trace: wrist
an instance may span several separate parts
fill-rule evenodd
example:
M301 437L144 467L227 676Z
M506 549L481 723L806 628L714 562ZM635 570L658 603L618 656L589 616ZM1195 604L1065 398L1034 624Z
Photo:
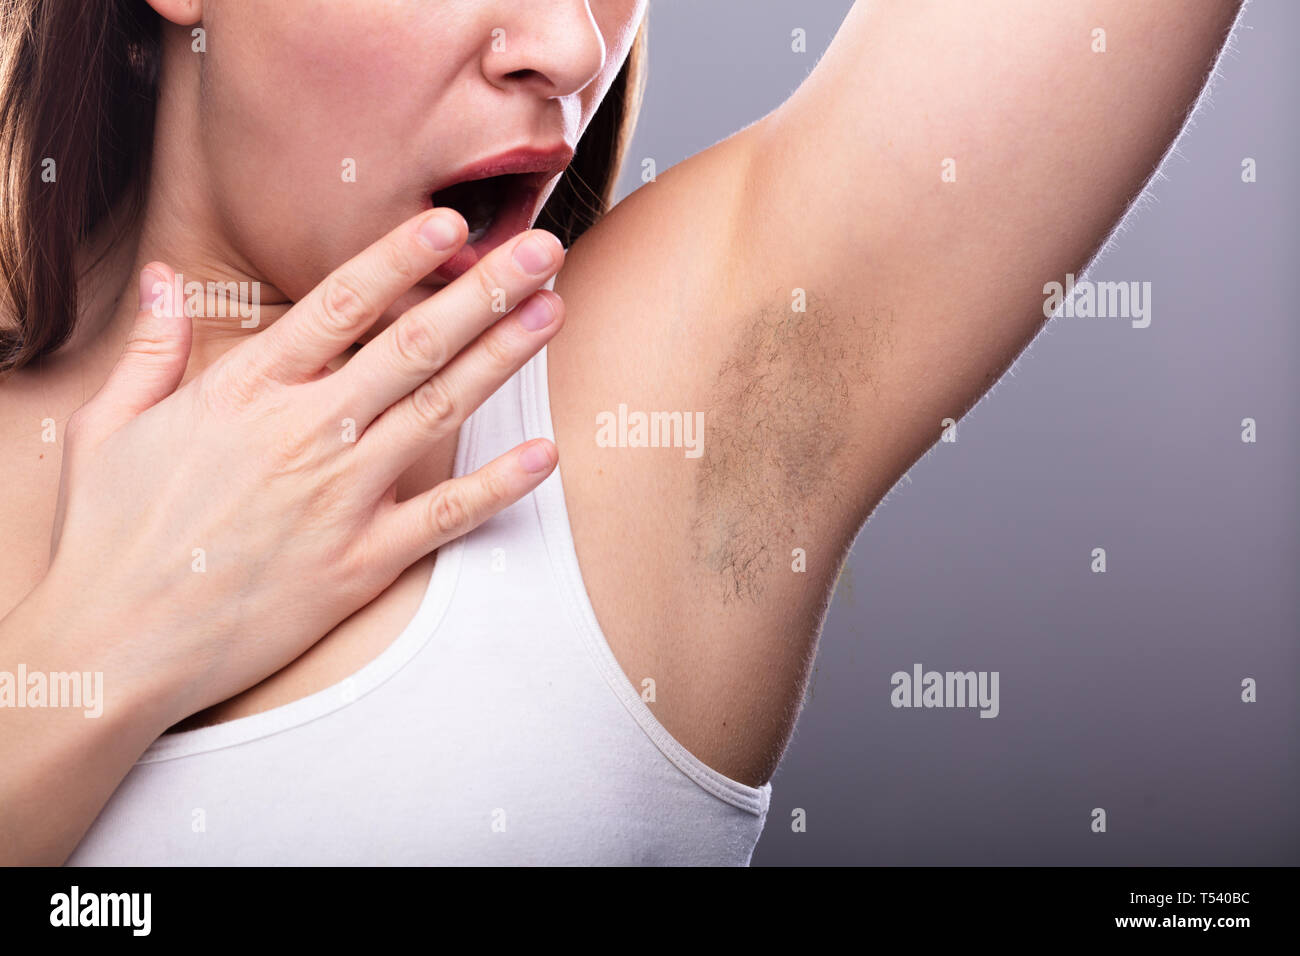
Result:
M72 681L95 696L87 710L98 710L97 719L130 737L153 740L184 715L182 701L185 682L183 675L169 673L150 649L160 646L149 637L148 629L135 615L113 607L90 607L80 591L64 588L52 570L4 620L5 659L25 666L29 674L70 675L59 680L65 689ZM53 691L54 683L46 679L47 686Z

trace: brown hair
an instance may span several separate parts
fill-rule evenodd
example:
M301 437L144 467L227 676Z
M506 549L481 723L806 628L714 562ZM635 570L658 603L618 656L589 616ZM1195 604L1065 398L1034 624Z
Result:
M0 281L4 293L0 305L0 376L55 351L70 336L78 316L78 255L91 235L103 225L114 240L128 230L140 214L148 177L161 56L161 19L144 0L0 0ZM579 144L574 159L539 216L538 226L553 231L567 248L609 208L639 108L645 68L645 26L643 22L629 56Z
M619 171L632 138L641 104L646 68L646 22L643 21L627 58L579 143L573 161L562 177L538 218L536 225L557 235L566 248L601 217L612 204Z

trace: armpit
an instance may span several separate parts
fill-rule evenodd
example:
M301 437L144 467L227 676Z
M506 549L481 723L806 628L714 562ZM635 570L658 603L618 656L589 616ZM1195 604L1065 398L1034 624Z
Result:
M716 575L721 601L727 603L744 598L757 601L764 591L770 573L787 569L791 548L809 545L798 538L814 526L813 516L833 507L841 493L836 470L853 444L853 409L862 407L862 392L872 389L871 364L888 345L891 313L837 314L811 300L803 313L792 310L788 291L772 297L778 305L738 324L743 331L716 374L706 416L704 452L695 484L696 509L693 529L696 560Z

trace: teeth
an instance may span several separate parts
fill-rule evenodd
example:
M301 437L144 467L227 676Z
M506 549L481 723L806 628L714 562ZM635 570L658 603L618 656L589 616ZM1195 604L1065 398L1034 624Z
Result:
M468 233L467 243L470 244L474 243L482 239L487 234L490 224L473 230Z

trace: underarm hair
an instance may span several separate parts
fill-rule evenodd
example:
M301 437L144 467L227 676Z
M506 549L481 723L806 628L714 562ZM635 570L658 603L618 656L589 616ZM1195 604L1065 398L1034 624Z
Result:
M835 314L827 304L809 298L807 312L794 312L788 304L766 308L738 326L744 330L717 372L706 413L705 441L695 485L696 508L693 529L696 559L717 576L722 603L761 597L768 571L788 569L792 548L812 549L817 544L804 539L816 512L832 508L837 498L836 466L853 443L854 425L849 416L857 391L871 387L870 364L888 344L891 313ZM772 295L772 302L790 302L788 289Z

